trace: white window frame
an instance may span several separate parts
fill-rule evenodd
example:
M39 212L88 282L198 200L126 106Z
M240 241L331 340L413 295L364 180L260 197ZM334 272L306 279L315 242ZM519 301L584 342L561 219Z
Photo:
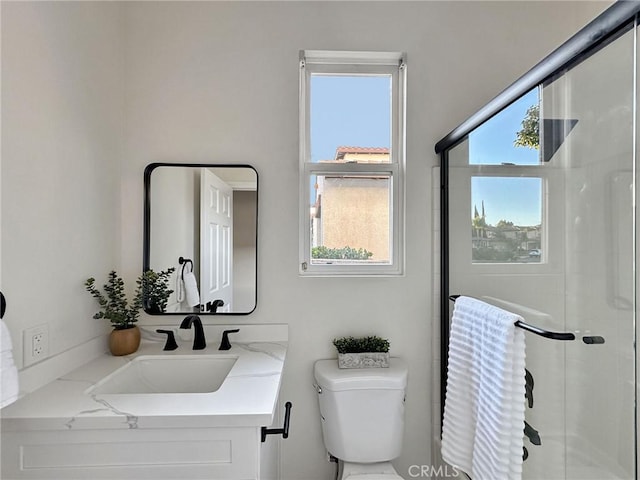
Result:
M300 52L299 119L300 138L299 153L300 160L299 179L299 256L299 274L305 276L395 276L404 274L404 234L405 214L404 203L406 96L406 54L398 52L364 52L307 50ZM392 83L390 149L390 162L377 164L339 163L311 163L310 142L310 82L312 74L352 74L374 74L390 75ZM390 262L386 264L313 264L311 257L310 177L323 174L372 175L388 174L390 178Z
M532 269L546 269L545 265L549 264L549 257L551 253L549 249L549 239L551 228L555 231L561 231L556 224L551 224L549 212L549 182L557 188L557 181L554 181L554 176L549 174L550 169L542 170L545 166L535 165L511 165L507 166L499 165L471 165L469 171L469 192L472 193L472 179L477 178L517 178L536 179L540 180L541 194L541 226L542 230L541 241L542 255L539 262L474 262L472 251L470 255L470 263L473 269L492 272L498 269L509 269L510 272L516 270L530 273ZM558 239L553 245L561 245L562 240ZM471 213L473 207L470 202L469 213Z

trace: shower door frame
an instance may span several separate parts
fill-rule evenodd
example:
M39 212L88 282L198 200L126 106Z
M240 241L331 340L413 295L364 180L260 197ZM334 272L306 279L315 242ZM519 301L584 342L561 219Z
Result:
M618 1L499 94L486 105L436 143L435 151L440 157L440 196L441 288L440 309L441 325L440 356L441 360L440 381L440 394L441 420L444 414L447 377L448 347L450 330L449 267L449 150L464 140L469 133L532 89L564 71L583 60L627 28L632 28L639 22L636 17L640 15L640 2ZM638 468L636 459L636 473Z

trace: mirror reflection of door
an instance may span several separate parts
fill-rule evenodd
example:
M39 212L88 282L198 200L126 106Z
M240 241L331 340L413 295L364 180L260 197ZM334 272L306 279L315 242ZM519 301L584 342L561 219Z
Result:
M209 306L219 300L223 302L222 306L217 307L216 312L228 312L233 311L233 272L232 268L233 262L233 188L208 169L203 169L201 177L201 187L200 191L201 203L200 273L201 287L201 303L207 311L211 311Z
M182 164L155 163L145 168L145 225L143 259L143 268L160 272L172 267L176 269L167 286L173 291L168 300L164 314L208 313L206 305L221 299L225 305L216 309L215 314L249 314L256 307L257 227L258 176L254 168L248 165ZM187 265L184 274L191 269L191 264L179 264L179 257L191 260L199 297L199 304L193 307L178 294L183 267Z

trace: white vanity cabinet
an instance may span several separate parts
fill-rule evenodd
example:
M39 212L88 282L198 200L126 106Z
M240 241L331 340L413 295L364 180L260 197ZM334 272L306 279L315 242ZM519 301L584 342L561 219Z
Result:
M155 480L166 479L275 480L277 476L277 439L268 438L266 443L261 443L260 428L159 428L126 430L114 429L75 431L48 431L2 432L2 479L64 479Z
M88 394L97 383L138 356L167 354L154 342L142 345L139 351L128 357L116 357L106 354L18 400L1 411L1 453L0 478L11 480L27 479L68 480L74 479L145 480L182 479L231 480L278 480L279 435L271 435L261 442L261 427L281 428L278 396L286 349L286 327L283 335L273 336L265 341L236 342L227 353L238 357L218 391L208 393L129 394L113 395ZM179 348L173 355L194 354L189 345ZM215 355L217 350L204 350L201 355Z

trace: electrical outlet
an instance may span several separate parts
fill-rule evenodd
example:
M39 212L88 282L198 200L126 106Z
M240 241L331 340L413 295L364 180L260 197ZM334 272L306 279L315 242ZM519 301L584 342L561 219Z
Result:
M38 362L48 357L49 353L49 332L47 323L24 330L23 335L23 349L24 365L25 367Z

